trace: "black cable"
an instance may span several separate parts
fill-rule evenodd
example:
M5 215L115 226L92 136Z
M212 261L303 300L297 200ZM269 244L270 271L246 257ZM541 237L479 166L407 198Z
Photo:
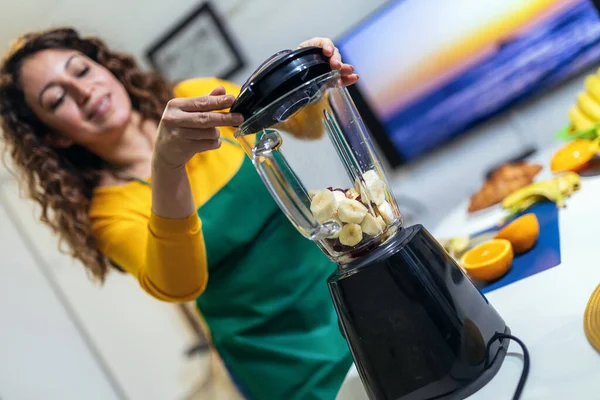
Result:
M489 354L489 348L494 341L504 339L504 338L512 340L518 343L522 349L523 353L524 363L522 372L517 387L513 396L512 400L519 400L521 396L526 382L528 377L530 366L530 359L528 350L525 344L518 338L512 335L508 334L500 333L496 333L490 340L487 345L486 356Z

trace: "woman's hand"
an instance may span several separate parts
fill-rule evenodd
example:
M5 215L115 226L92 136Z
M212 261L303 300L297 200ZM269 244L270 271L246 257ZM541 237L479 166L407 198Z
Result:
M154 152L154 163L161 167L174 168L183 167L188 160L198 153L219 148L221 144L218 126L234 126L243 123L243 117L239 114L216 112L231 107L235 100L234 96L225 94L225 89L221 86L216 88L207 96L188 98L177 98L170 101L167 105L158 127L158 134Z
M359 78L358 74L354 74L354 68L352 65L343 63L339 51L330 39L326 38L316 37L301 43L298 48L308 47L312 46L321 47L325 56L329 57L331 67L336 70L340 71L342 78L342 83L346 86L356 83Z
M160 217L171 219L180 219L185 218L195 213L196 208L185 166L186 162L197 153L219 148L221 144L218 126L229 126L241 124L243 120L242 115L220 112L216 111L231 107L235 97L225 94L225 89L220 86L213 90L209 95L191 98L179 98L171 100L168 104L159 123L157 139L153 155L152 172L152 211Z

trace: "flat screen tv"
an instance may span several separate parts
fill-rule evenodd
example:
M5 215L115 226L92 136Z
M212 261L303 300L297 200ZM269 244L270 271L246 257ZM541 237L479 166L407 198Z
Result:
M395 0L388 3L337 39L336 43L345 61L353 64L361 79L350 91L365 120L366 124L389 162L393 167L412 161L441 146L474 126L584 70L600 64L600 19L594 1L586 0Z

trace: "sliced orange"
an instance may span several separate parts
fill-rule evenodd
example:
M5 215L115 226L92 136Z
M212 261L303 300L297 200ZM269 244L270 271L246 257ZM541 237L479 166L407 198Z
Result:
M582 170L598 151L598 142L594 140L577 139L570 142L555 152L553 156L552 156L550 168L553 173L569 171L577 171Z
M536 214L530 213L522 216L516 219L504 227L496 234L495 238L500 239L505 239L510 241L516 254L524 253L532 248L538 240L539 234L539 224Z
M505 239L493 239L476 246L466 252L461 259L461 264L468 274L474 278L481 281L493 281L503 276L510 270L514 255L511 242Z

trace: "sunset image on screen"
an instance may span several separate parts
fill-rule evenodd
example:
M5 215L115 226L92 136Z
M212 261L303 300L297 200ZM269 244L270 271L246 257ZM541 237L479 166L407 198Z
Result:
M600 18L589 0L404 0L393 2L345 36L339 44L343 57L354 65L361 78L359 88L389 133L391 139L405 158L416 157L481 120L491 116L517 101L560 81L600 60Z

